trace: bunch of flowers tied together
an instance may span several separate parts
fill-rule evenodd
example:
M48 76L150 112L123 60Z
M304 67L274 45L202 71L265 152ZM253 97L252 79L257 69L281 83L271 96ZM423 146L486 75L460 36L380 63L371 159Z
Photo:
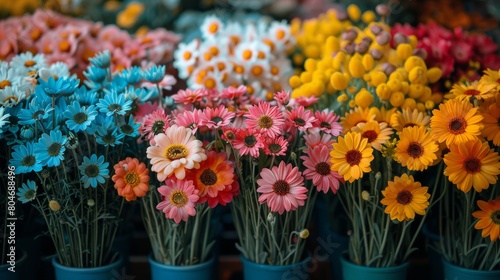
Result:
M274 101L270 103L248 94L245 86L223 88L222 91L204 89L182 90L172 96L176 106L167 115L162 108L145 116L141 130L144 141L149 141L147 156L159 182L166 182L158 190L164 199L156 206L177 223L190 220L190 216L198 215L197 204L206 202L212 208L219 204L224 205L232 201L234 218L240 238L239 248L245 257L261 263L284 264L299 261L302 256L304 241L297 241L298 236L306 238L308 234L307 226L317 192L336 192L342 179L330 168L329 153L334 136L340 135L341 127L335 114L328 111L312 111L305 108L313 105L314 100L291 100L285 91L275 93Z

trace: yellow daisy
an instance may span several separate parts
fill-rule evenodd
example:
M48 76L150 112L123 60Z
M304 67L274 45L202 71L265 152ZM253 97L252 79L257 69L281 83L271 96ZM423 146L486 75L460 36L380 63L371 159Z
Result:
M500 197L495 200L491 200L487 202L479 200L477 203L481 210L473 212L472 215L476 218L480 220L474 225L475 229L482 230L482 238L489 236L492 243L500 238Z
M483 118L478 112L478 108L474 108L468 101L463 101L456 99L452 99L444 103L439 105L439 109L435 109L432 111L433 115L430 120L431 134L438 142L446 142L447 147L455 143L462 143L476 139L481 133L483 126L481 122Z
M430 121L430 116L426 115L424 112L420 112L416 109L405 108L401 111L397 111L396 113L392 115L391 122L391 126L399 132L403 131L403 128L415 126L420 126L427 127Z
M389 181L387 187L381 192L384 197L380 203L386 206L384 212L390 215L391 221L396 219L399 221L414 219L415 217L415 213L421 215L425 215L425 210L428 208L430 195L428 192L428 187L422 187L420 182L415 182L413 176L404 174L401 177L395 176L393 181Z
M484 75L481 77L480 81L490 83L492 83L496 84L497 88L500 87L500 70L496 71L494 70L488 69L484 71Z
M491 83L484 81L475 81L471 83L458 83L454 85L450 92L458 99L463 100L469 101L472 97L479 100L493 98L496 91L496 83Z
M343 131L350 131L352 127L356 126L358 123L367 122L375 119L375 115L370 112L372 111L368 108L361 109L363 108L356 107L356 108L352 110L351 109L349 113L346 113L345 117L342 117L340 122L343 128Z
M393 108L389 109L383 108L379 109L375 107L372 107L371 110L375 116L374 120L380 123L386 122L385 123L392 127L392 123L391 122L392 116L396 113L397 109L398 108Z
M399 136L400 136L396 149L396 159L402 166L406 167L410 170L423 171L437 159L436 151L438 151L439 147L435 140L433 140L426 128L422 126L417 127L407 127L403 129Z
M344 180L351 182L351 183L362 177L364 173L371 171L370 163L374 159L373 150L368 143L368 139L362 137L360 133L354 132L349 132L343 137L339 137L337 143L333 143L333 149L330 153L332 165L331 169L335 171L340 175L344 177Z
M351 128L351 131L360 133L362 137L368 139L368 143L375 149L379 151L383 148L380 146L386 142L386 141L390 139L393 132L392 128L388 127L388 123L379 123L376 121L371 121L364 123L360 123L355 126Z
M469 192L472 187L478 192L488 188L490 184L496 184L500 171L500 156L490 148L488 142L483 142L479 139L449 146L450 152L445 155L443 159L446 165L444 173L452 183L456 184L458 189L464 192Z

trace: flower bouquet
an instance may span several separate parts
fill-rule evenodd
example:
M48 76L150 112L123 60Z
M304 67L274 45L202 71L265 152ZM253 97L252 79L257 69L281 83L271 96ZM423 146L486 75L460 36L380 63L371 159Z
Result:
M383 21L391 13L387 6L378 6L376 10L382 21L376 21L376 13L361 13L355 5L347 8L348 19L337 19L335 13L330 12L313 22L304 22L303 28L293 33L304 38L314 38L314 29L330 33L314 52L304 49L307 58L304 64L304 71L290 79L293 96L309 96L313 94L325 101L321 103L334 108L341 116L341 124L344 132L333 145L330 153L331 169L339 174L346 182L338 191L340 202L350 222L348 233L350 239L345 263L379 268L399 266L406 263L414 249L414 244L425 219L426 209L434 202L436 187L430 188L421 183L423 172L437 163L438 144L430 138L428 131L430 109L442 99L433 93L430 86L441 78L442 71L438 68L428 68L421 56L415 36L403 36L391 37L390 28ZM337 29L324 29L329 21L336 23ZM352 274L344 272L344 277L360 277ZM343 32L341 26L348 26Z
M4 88L0 90L2 98L2 141L6 147L10 166L20 180L17 194L21 203L31 203L43 217L57 253L57 263L67 267L91 268L106 265L119 259L112 249L113 241L120 223L124 202L112 187L110 167L121 159L123 154L136 155L136 139L139 135L139 124L134 121L131 114L136 104L158 94L156 88L148 89L137 86L138 69L134 68L112 73L110 68L112 58L109 52L104 52L91 59L91 65L84 73L86 79L81 83L74 75L70 75L68 66L62 62L47 66L43 55L22 54L14 57L9 63L2 61L0 73L7 73L3 80ZM145 71L146 80L150 79L149 73L157 69L153 68ZM10 115L7 124L6 113Z
M494 271L497 278L500 273L500 250L498 242L500 235L500 190L498 186L498 176L500 172L500 157L498 153L499 138L498 129L500 107L498 106L499 72L488 69L480 80L470 83L457 83L453 87L446 101L437 108L433 110L430 125L430 132L432 137L441 143L443 152L441 157L444 162L444 169L436 179L439 183L444 197L437 209L438 214L440 242L438 248L443 256L445 265L445 277L449 278L462 277L452 271L450 267L455 266L471 270Z

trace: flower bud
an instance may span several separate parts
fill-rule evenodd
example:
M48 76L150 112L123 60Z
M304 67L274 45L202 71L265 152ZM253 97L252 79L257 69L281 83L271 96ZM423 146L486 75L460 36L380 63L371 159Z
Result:
M349 43L344 46L344 50L347 54L351 54L350 55L354 53L355 49L355 44L352 42Z
M375 35L377 35L381 32L382 32L383 29L379 26L379 25L375 24L370 27L370 31Z
M371 197L369 192L365 190L363 190L361 194L362 199L366 201L369 201Z
M354 28L350 28L343 32L341 39L342 37L342 39L350 42L354 40L355 40L358 35L358 33Z
M388 44L391 38L391 37L390 33L384 30L385 31L383 31L377 35L375 39L378 44L382 46Z
M381 172L377 172L375 175L375 179L379 180L379 178L380 180L382 176Z
M371 49L370 52L369 52L372 57L376 60L378 60L382 58L383 54L380 50L376 49Z
M23 139L27 140L31 140L34 136L34 129L32 127L24 126L23 126L20 131L20 134Z
M95 201L92 199L88 199L87 204L89 207L93 207L95 205Z
M412 53L412 55L417 56L425 60L427 57L427 51L424 49L414 49Z
M387 62L382 65L382 71L384 71L384 73L388 76L393 72L397 69L396 68L395 66Z
M49 207L52 211L56 212L60 210L60 204L55 200L50 200L49 203Z
M397 45L405 43L410 43L410 42L409 38L405 35L399 32L394 35L394 43Z
M309 237L309 233L310 234L308 229L304 229L300 231L299 236L300 238L305 239Z
M384 4L380 4L376 6L375 10L378 15L383 16L389 16L391 12L391 8L388 5Z
M46 179L49 178L50 174L49 170L47 169L42 169L40 175L41 173L42 178Z
M366 43L362 41L363 42L359 42L361 43L355 45L355 52L362 54L366 53L367 52L369 48L369 44Z

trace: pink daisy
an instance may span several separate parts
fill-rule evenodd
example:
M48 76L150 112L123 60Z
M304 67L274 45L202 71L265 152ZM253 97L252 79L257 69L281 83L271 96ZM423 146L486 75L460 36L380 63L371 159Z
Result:
M204 89L199 89L193 90L188 89L184 90L179 90L176 94L172 95L173 100L177 103L184 103L184 104L200 102L202 101L204 97L208 96L208 91Z
M286 111L286 118L287 122L291 124L295 127L300 131L305 131L308 129L313 127L313 122L317 121L316 120L316 118L311 114L313 113L309 110L305 110L306 109L302 106L296 106L298 107L294 108L290 111Z
M330 188L335 194L339 188L339 182L344 182L343 177L339 175L336 171L331 170L330 153L329 147L324 146L316 146L316 147L308 149L307 155L301 156L303 163L306 168L303 173L306 179L312 180L314 186L316 186L318 191L322 191L326 194Z
M150 141L151 145L155 145L154 136L165 132L169 126L169 121L167 116L166 116L164 111L160 109L155 111L149 115L145 116L139 129L139 131L144 141Z
M157 177L159 181L164 181L165 179L173 174L179 179L185 179L185 169L196 169L200 167L200 162L207 159L205 151L202 147L203 143L195 138L192 133L191 129L175 125L173 125L164 132L154 136L155 145L147 148L147 156L151 161L151 170L157 172Z
M223 134L222 132L221 138L229 143L233 143L236 138L236 134L239 129L232 127L224 127L223 130Z
M309 97L299 97L295 99L295 102L299 105L306 107L309 107L317 103L318 99L317 97L313 96Z
M280 134L283 126L285 122L283 114L277 106L272 106L266 102L259 102L257 105L250 107L245 115L246 119L245 121L249 129L254 129L261 133L265 136L269 137L273 137Z
M279 156L285 155L289 143L285 140L283 136L278 136L280 137L266 138L265 140L263 149L266 155Z
M192 110L194 111L187 111L187 110L181 113L178 113L175 117L175 123L180 126L186 127L191 129L193 134L195 134L201 124L200 110L196 109Z
M173 85L175 85L177 81L174 77L175 76L170 75L166 74L163 79L158 83L158 85L161 89L170 90L171 90ZM155 83L147 82L143 82L141 85L141 87L150 88L156 88L157 86L157 84Z
M149 102L145 102L147 103L138 104L138 108L136 112L135 112L133 116L135 121L138 122L143 122L143 119L151 112L161 109L156 102L151 103Z
M304 135L304 139L309 149L308 150L313 148L317 146L325 146L329 148L333 146L331 145L335 142L329 134L324 134L322 135L318 133L310 133L312 134Z
M225 106L222 105L215 109L208 107L200 114L201 121L201 125L205 125L210 129L216 129L228 126L233 118L235 117L235 113L228 110Z
M245 94L247 90L246 86L242 85L240 85L240 86L236 88L231 86L227 88L222 89L222 94L221 92L220 98L234 100L232 99L237 99L241 98Z
M192 181L188 180L167 179L164 184L156 190L163 196L162 200L156 207L156 209L160 210L164 213L166 218L173 219L176 223L180 223L181 220L186 221L191 216L195 216L196 212L195 207L198 200L199 200L198 191L195 187Z
M315 111L315 116L316 120L312 125L318 128L322 131L326 133L328 133L334 136L339 136L342 131L342 127L338 121L340 117L336 115L333 111L323 110L325 111Z
M239 129L236 133L234 143L233 141L234 148L238 149L241 156L249 154L253 157L258 158L259 156L259 149L264 147L262 136L253 129Z
M261 193L259 197L259 202L262 204L266 202L272 212L277 212L281 214L285 211L289 211L296 210L299 206L303 206L307 197L306 193L308 190L304 186L304 179L297 167L294 167L290 164L286 165L284 161L281 161L279 166L275 166L271 169L265 168L260 172L261 179L256 180L259 187L256 192Z

